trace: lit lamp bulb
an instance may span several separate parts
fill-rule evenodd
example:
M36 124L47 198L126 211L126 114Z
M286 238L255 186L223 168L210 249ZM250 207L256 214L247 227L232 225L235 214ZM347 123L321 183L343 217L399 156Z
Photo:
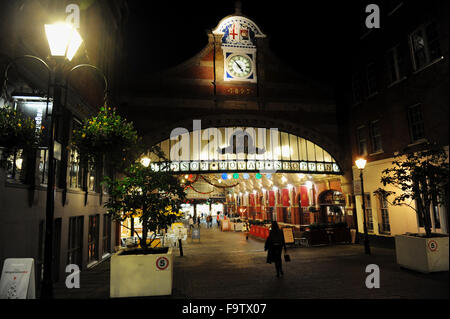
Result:
M359 170L360 169L364 169L365 166L367 161L365 159L361 158L357 160L356 159L355 163Z
M57 23L55 24L45 24L45 31L49 45L51 54L53 56L57 56L66 57L70 62L77 51L83 41L80 35L74 27L69 24L65 23Z
M145 157L141 159L141 163L143 166L147 167L149 166L151 161L150 159L151 158Z

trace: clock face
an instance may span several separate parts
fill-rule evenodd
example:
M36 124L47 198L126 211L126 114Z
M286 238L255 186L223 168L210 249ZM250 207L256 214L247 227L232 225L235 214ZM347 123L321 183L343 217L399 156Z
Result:
M252 62L250 58L244 55L233 55L228 61L227 68L229 73L234 77L238 77L243 78L247 77L251 74L252 70Z

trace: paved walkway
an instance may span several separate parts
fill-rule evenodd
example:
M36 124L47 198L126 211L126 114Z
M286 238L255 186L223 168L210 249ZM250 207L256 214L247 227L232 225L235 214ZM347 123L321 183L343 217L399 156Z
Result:
M266 264L266 254L263 249L264 241L249 237L247 241L243 233L221 232L216 228L210 229L201 228L201 241L189 239L183 246L184 256L180 258L178 248L175 252L173 295L163 298L206 299L295 299L301 298L364 299L390 298L427 299L441 299L449 297L448 272L424 274L402 269L395 263L395 251L391 249L377 248L372 247L372 255L366 256L362 245L342 245L288 249L292 262L283 263L285 275L280 278L276 278L274 265ZM107 299L109 295L109 261L105 261L93 269L82 271L80 289L67 289L62 282L55 285L55 298L74 299ZM366 289L365 281L368 274L364 270L368 264L377 264L380 269L380 289Z

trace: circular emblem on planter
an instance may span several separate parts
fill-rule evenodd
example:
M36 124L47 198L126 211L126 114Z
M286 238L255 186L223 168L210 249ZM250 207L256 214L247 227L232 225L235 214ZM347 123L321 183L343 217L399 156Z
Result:
M428 249L429 247L430 251L434 251L433 252L437 250L438 246L437 242L434 240L430 240L428 243Z
M159 257L156 261L156 267L160 270L165 270L169 265L169 260L165 257Z

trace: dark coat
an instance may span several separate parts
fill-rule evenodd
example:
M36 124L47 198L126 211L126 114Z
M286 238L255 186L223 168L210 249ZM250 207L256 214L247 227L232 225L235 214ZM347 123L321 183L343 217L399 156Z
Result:
M281 257L283 246L286 251L286 246L283 233L282 230L271 230L267 239L265 243L265 251L268 251L267 256L267 263L270 263L278 261L281 262Z

